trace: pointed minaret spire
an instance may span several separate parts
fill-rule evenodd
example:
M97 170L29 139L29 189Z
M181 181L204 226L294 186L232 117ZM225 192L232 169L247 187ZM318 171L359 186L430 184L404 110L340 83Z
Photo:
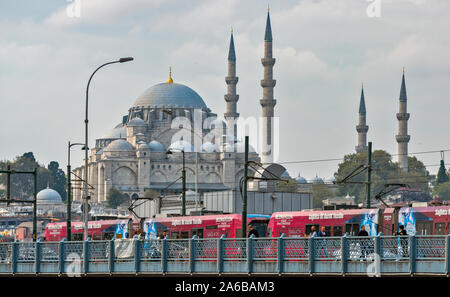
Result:
M260 101L262 108L262 133L261 142L262 146L261 151L261 159L262 163L273 163L273 158L274 146L273 139L273 129L274 107L276 104L276 100L274 99L273 92L276 82L273 78L273 67L275 63L275 60L272 56L272 34L270 22L270 15L268 10L264 41L264 56L261 60L264 70L264 77L261 81L261 85L263 89L263 97Z
M408 143L410 140L410 136L407 132L407 122L409 119L410 115L407 111L407 99L405 79L405 71L403 66L402 82L399 99L399 113L396 114L399 123L398 126L398 135L396 135L396 140L398 143L398 160L400 168L404 171L408 171Z
M227 93L224 97L227 105L226 110L224 117L226 121L227 128L226 130L228 135L233 135L228 140L229 143L234 142L237 137L237 127L236 123L239 117L239 113L237 113L237 102L239 99L239 95L236 94L236 86L238 81L238 77L236 77L236 59L233 34L233 29L231 29L231 35L229 48L228 59L228 74L225 79L227 86Z
M172 75L170 74L172 74L171 69L171 67L169 67L169 79L165 82L169 83L173 83Z
M359 153L366 151L367 151L368 147L367 146L367 132L369 127L366 124L366 110L364 93L363 84L361 87L361 95L359 109L359 117L358 124L356 127L356 129L358 133L358 144L355 148L356 152Z

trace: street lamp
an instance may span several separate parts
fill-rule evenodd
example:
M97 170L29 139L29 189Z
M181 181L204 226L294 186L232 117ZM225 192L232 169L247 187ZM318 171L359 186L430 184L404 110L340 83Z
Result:
M182 212L182 216L185 216L186 214L186 180L185 161L185 153L184 149L180 149L182 150L176 150L182 152ZM173 154L173 149L169 149L166 153L167 154Z
M85 148L84 146L85 152L85 164L84 185L83 204L84 226L84 239L87 240L88 238L88 202L89 198L88 185L88 152L89 148L88 145L88 95L90 83L95 73L101 68L107 65L111 64L128 62L134 59L131 57L125 57L118 60L106 63L98 67L92 74L89 79L86 90L86 98L85 121Z
M72 146L80 145L85 146L85 144L83 143L70 143L70 140L68 143L68 155L67 176L67 215L66 219L67 221L67 236L66 234L67 241L71 241L71 196L72 191L71 186L71 173L70 150Z

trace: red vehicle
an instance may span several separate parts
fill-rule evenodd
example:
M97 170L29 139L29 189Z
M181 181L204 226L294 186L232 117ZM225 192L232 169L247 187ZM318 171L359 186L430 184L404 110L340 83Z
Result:
M425 235L443 235L450 234L450 206L435 206L431 207L403 207L398 210L398 224L404 225L408 234Z
M99 221L89 221L88 226L88 234L91 239L96 240L108 240L113 238L118 224L122 220L103 220ZM64 221L60 223L48 223L45 229L44 234L45 241L59 241L67 237L67 225ZM84 234L84 226L83 222L72 222L71 227L72 241L79 241L83 240Z
M224 235L228 238L232 238L241 237L242 222L242 218L241 214L226 214L222 215L213 215L195 216L179 217L157 218L144 220L144 232L147 234L152 234L160 237L163 231L168 231L169 238L190 238L196 234L199 238L218 238ZM257 230L260 237L264 237L266 235L267 225L269 222L270 216L266 215L253 215L249 214L247 217L247 226L250 224Z

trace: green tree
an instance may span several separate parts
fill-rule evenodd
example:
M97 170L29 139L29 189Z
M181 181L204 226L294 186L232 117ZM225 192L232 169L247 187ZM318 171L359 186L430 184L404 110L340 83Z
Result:
M408 157L409 171L405 172L400 169L398 163L392 161L392 156L384 150L377 150L372 153L371 197L378 193L383 189L385 184L390 183L403 183L407 184L412 188L418 188L428 193L428 188L429 174L422 162L415 157ZM335 174L336 181L340 181L360 165L367 165L368 152L350 154L343 157L344 161L338 165L338 170ZM366 185L362 183L360 184L340 184L338 188L338 194L341 196L348 194L356 197L356 202L359 203L366 200L367 194ZM350 180L352 181L363 182L367 181L367 171L364 171Z
M435 195L442 199L443 200L450 200L450 181L449 181L442 183L435 186L433 191L433 195Z
M298 184L294 179L290 179L285 181L280 181L277 183L277 187L278 191L283 192L296 192L298 189Z
M50 187L59 193L63 200L64 201L66 201L66 177L65 172L61 169L59 167L59 163L55 161L51 161L49 165L48 164L48 169L50 173L52 182L50 183Z
M322 208L323 204L323 200L333 197L332 191L330 190L328 186L322 183L317 183L319 184L313 184L312 187L313 204L313 208Z
M108 191L107 196L107 200L108 206L115 209L125 201L125 197L124 197L123 193L116 189L116 188L113 187Z
M445 166L444 164L444 160L441 160L440 163L440 167L437 174L436 185L437 185L448 182L449 180L449 178L446 172Z

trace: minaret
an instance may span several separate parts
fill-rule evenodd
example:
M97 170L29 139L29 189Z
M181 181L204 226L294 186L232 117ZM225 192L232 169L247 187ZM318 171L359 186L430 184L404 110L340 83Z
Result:
M405 81L404 68L403 69L402 83L399 100L400 101L399 106L399 111L396 115L399 122L398 129L398 135L396 135L396 140L398 143L398 160L400 168L405 171L408 171L408 143L410 139L410 135L407 134L407 122L409 119L410 115L407 111L407 98Z
M261 155L261 159L262 163L273 163L273 132L272 128L273 124L274 108L276 101L273 97L273 90L276 82L273 78L273 67L275 63L275 60L272 56L272 36L269 11L268 10L266 25L264 43L264 58L260 59L264 68L264 79L260 81L263 88L263 97L260 101L262 108L262 133L261 142L262 146Z
M227 86L227 93L224 97L227 105L226 109L226 113L224 115L225 121L226 119L227 128L226 130L228 135L231 134L236 138L237 136L237 127L236 123L238 119L239 115L237 112L237 102L239 99L239 95L236 94L236 85L238 81L238 77L236 77L236 57L235 53L233 33L233 29L231 29L231 36L229 48L228 59L228 74L225 79Z
M358 124L356 127L356 129L358 133L358 144L355 148L356 152L359 153L366 151L367 151L367 136L368 128L369 128L366 124L366 111L364 93L363 87L362 85L360 102L359 109L359 117Z

